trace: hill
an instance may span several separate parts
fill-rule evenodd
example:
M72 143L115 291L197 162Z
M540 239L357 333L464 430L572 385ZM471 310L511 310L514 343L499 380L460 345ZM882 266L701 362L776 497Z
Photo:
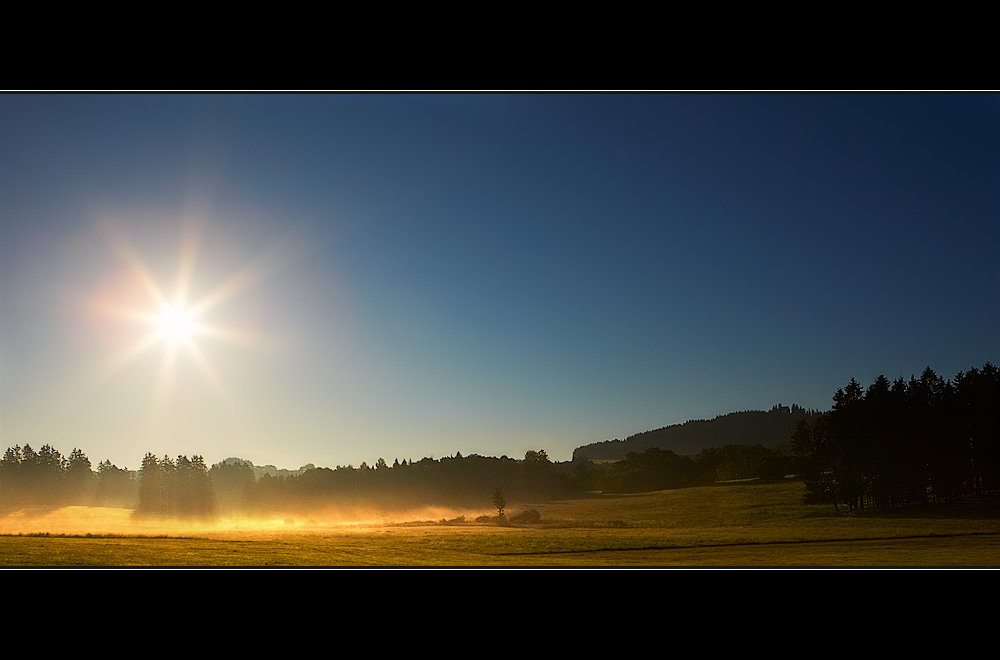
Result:
M821 413L796 406L783 406L779 403L769 411L746 411L729 413L710 420L694 420L632 435L624 440L617 439L583 445L574 450L573 460L623 460L628 452L642 453L653 447L674 452L680 455L696 455L704 449L723 447L727 445L762 445L769 448L788 442L790 437L799 421L805 420L810 422Z
M273 477L289 477L298 476L316 467L312 463L305 465L296 470L280 469L273 465L257 466L248 460L235 457L230 457L216 465L223 465L249 468L253 473L255 481L266 475Z

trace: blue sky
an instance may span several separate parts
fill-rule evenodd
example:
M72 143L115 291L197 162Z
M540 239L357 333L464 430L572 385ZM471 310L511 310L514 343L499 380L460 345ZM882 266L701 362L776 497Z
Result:
M530 448L567 461L576 446L695 419L782 403L827 410L836 389L854 377L867 386L878 374L909 377L930 366L946 377L1000 358L1000 98L996 95L608 95L3 95L0 100L0 437L4 446L47 443L135 469L144 454L202 454L210 464L234 455L291 469L307 462L328 466L474 453L520 457ZM182 346L147 340L152 327L112 311L153 312L152 290L173 291L184 280L189 303L204 302L203 330Z

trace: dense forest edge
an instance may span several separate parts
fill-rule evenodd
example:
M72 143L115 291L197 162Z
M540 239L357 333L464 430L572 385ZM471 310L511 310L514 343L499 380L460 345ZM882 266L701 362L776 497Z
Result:
M668 427L578 448L569 462L552 462L544 449L528 451L522 459L474 455L387 462L380 457L374 465L319 467L310 464L291 472L233 457L208 467L202 456L159 457L147 452L138 471L120 468L105 459L94 469L87 455L77 447L66 457L48 443L36 451L28 445L9 447L0 460L0 514L32 506L106 506L135 509L135 515L198 518L232 515L265 515L282 512L317 512L356 507L399 509L431 505L477 508L503 507L496 502L530 502L579 497L594 493L630 493L708 485L724 481L799 478L806 483L805 503L831 505L839 511L885 510L906 506L992 496L1000 492L1000 372L989 362L946 381L928 367L919 378L889 380L881 375L866 389L853 379L834 394L832 409L822 412L778 404L769 411L745 411Z

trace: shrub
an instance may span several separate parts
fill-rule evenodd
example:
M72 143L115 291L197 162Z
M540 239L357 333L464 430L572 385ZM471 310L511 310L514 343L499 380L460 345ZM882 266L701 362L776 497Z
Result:
M535 509L528 509L520 512L510 517L510 522L515 523L523 524L530 523L538 523L541 519L540 514Z

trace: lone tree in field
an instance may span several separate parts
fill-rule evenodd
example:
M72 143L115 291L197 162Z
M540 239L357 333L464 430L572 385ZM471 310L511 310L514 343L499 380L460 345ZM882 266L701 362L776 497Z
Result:
M502 491L502 487L497 487L494 493L493 497L493 501L494 505L498 508L498 514L500 518L504 518L504 511L506 504Z

